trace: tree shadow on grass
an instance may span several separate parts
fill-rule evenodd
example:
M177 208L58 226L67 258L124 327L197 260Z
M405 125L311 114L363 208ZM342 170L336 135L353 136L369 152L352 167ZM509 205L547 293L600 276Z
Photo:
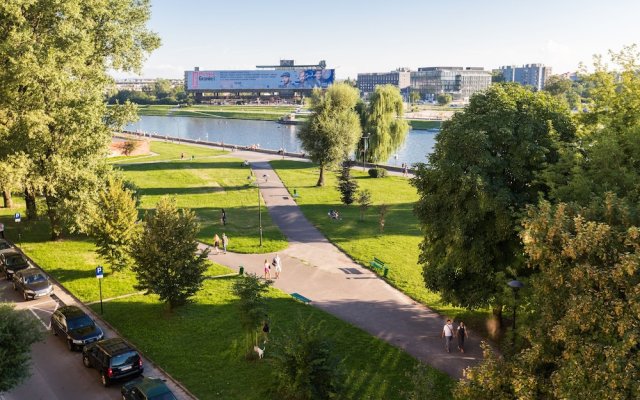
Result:
M118 167L125 171L144 171L167 170L196 169L246 169L249 173L249 168L243 166L241 161L234 162L230 161L211 162L181 161L171 161L173 162L161 161L163 162L149 163L143 163L124 165Z

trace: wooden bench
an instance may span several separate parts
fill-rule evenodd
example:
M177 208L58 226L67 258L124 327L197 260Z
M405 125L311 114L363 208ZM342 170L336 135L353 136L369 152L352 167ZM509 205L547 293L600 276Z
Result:
M387 277L389 268L387 264L383 261L379 259L374 257L374 260L370 262L370 266L375 269L381 273L382 273L383 277Z
M308 304L311 303L311 300L302 295L298 293L291 293L291 296L297 300L298 300L304 303L304 304Z

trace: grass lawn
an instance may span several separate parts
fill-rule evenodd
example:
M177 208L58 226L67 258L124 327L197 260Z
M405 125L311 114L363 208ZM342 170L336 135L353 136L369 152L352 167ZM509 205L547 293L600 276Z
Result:
M296 110L297 106L285 106L231 105L218 106L206 105L199 105L187 107L180 107L169 105L140 105L137 112L141 115L166 116L188 116L201 117L224 118L259 120L268 120L272 121L277 120L281 117Z
M372 207L366 212L364 221L360 221L360 209L358 205L345 206L341 203L339 193L336 188L336 177L334 173L325 173L325 188L316 187L319 170L314 164L302 162L277 160L270 163L291 193L295 187L299 195L297 202L306 217L329 239L357 262L368 267L375 256L391 265L387 281L408 295L442 314L461 320L484 333L487 311L470 311L452 306L443 302L439 295L428 290L424 286L421 268L418 264L419 247L422 237L418 222L413 214L413 204L418 198L417 193L406 178L394 176L375 179L360 170L352 171L360 189L369 189L372 194ZM389 207L385 218L384 234L380 232L379 219L379 210L382 203ZM327 212L331 209L339 210L342 220L337 222L327 217Z
M151 143L151 151L155 155L120 156L108 158L107 162L111 164L120 164L143 163L156 162L161 161L180 160L182 154L184 153L186 159L190 159L192 156L196 158L211 157L227 154L228 152L209 147L188 145L152 140Z

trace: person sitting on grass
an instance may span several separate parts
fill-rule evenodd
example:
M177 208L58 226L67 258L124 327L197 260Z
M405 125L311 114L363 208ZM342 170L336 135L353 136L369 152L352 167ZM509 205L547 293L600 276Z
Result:
M339 219L340 219L338 211L333 209L328 212L328 216L332 219L338 220Z

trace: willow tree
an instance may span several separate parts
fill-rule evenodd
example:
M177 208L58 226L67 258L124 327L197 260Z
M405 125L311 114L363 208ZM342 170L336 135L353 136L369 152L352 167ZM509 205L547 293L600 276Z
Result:
M104 94L113 81L108 74L108 70L138 71L146 54L160 45L158 37L144 26L150 15L150 5L148 0L63 0L54 2L47 0L20 1L11 0L0 3L0 108L4 117L0 120L12 141L10 145L13 152L24 152L32 162L26 175L25 190L27 204L35 205L35 196L39 194L44 196L51 225L51 237L58 238L64 230L82 229L85 222L82 217L104 179L105 170L104 161L111 133L105 122L107 112Z
M364 136L369 136L368 140L367 161L372 162L380 162L385 161L403 145L409 130L409 124L402 118L404 105L402 96L398 88L392 85L378 85L371 96L369 104L364 110L363 126ZM362 152L363 140L360 140L358 152Z
M347 158L354 150L361 135L361 129L359 117L354 108L358 102L359 96L358 90L347 84L339 83L331 86L324 92L315 89L311 98L311 109L313 113L307 122L298 133L298 138L301 142L301 146L309 155L312 161L318 164L320 168L320 172L317 186L324 186L324 175L325 169L334 167Z

